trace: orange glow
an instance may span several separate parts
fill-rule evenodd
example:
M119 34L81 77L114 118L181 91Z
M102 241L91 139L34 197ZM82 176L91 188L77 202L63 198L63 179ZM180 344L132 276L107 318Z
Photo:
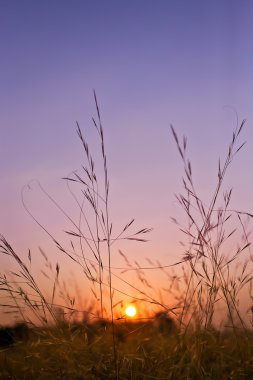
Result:
M128 317L133 317L135 316L137 311L135 307L133 305L129 305L126 309L125 312Z

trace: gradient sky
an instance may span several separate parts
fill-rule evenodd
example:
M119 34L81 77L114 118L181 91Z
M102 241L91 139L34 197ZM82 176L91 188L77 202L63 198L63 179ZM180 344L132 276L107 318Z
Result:
M75 120L79 121L92 147L96 150L91 118L95 113L93 94L95 88L100 106L105 133L111 189L110 201L112 218L116 226L123 226L132 218L136 218L136 227L155 227L150 237L151 242L144 245L126 244L128 258L144 263L146 256L157 258L165 264L171 264L183 254L177 243L182 237L170 220L170 216L181 215L173 194L181 190L182 165L169 129L171 122L180 136L184 134L188 137L190 157L197 186L205 200L210 199L217 177L218 158L225 155L232 132L236 126L236 110L239 120L248 119L241 141L247 140L247 144L229 170L227 183L234 188L233 207L253 212L252 194L253 180L251 175L253 138L252 126L253 118L253 22L253 4L252 0L172 1L151 1L147 0L129 1L64 1L0 0L0 179L0 231L24 256L30 247L37 256L37 246L49 249L53 261L55 253L48 245L47 238L26 213L21 202L21 188L35 177L68 211L74 207L62 177L81 167L83 157L82 150L75 132ZM41 195L35 185L34 190L25 194L26 203L34 214L53 232L65 230L68 224ZM115 252L114 263L122 263ZM6 258L1 258L4 268L8 266Z

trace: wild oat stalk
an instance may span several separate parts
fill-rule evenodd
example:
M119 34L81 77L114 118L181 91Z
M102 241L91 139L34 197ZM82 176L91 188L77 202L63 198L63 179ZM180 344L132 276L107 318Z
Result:
M120 232L112 234L112 224L109 217L109 181L107 163L107 159L105 151L104 136L100 112L95 92L94 97L97 114L98 122L93 118L93 125L98 134L101 150L103 173L103 181L97 168L87 141L77 121L77 134L81 142L85 155L85 162L82 168L82 174L76 171L66 178L68 188L76 203L79 211L79 218L76 222L64 209L43 187L37 180L32 182L36 182L41 192L45 195L70 223L72 228L66 231L66 234L71 237L70 244L70 248L59 242L47 228L33 214L28 207L25 198L26 190L31 190L32 181L22 191L22 202L25 209L32 218L44 231L52 240L58 251L64 254L75 264L81 267L83 272L93 286L99 284L100 302L100 312L99 317L103 319L104 315L104 290L108 285L110 296L110 310L112 325L114 331L113 297L113 290L126 295L126 292L112 286L112 276L116 276L121 281L138 291L142 295L146 294L141 290L136 288L112 272L112 266L111 253L112 245L117 241L121 240L140 241L145 243L146 239L142 237L152 230L148 228L143 228L136 232L128 233L134 222L133 218ZM67 304L66 308L71 307L74 311L73 302L69 303L71 298L66 289L60 292L58 278L59 272L59 267L57 263L55 276L54 277L51 301L46 299L28 268L21 259L17 253L12 250L11 256L22 269L22 275L29 279L30 283L28 286L32 286L40 300L40 307L44 314L44 306L49 312L55 320L53 309L55 305L56 289L58 289ZM26 298L25 291L20 291L20 296L24 299L27 306L37 312L37 317L41 317L46 321L45 315L39 316L38 302L32 301ZM78 185L81 192L81 200L73 190L71 184ZM104 279L104 270L108 271L109 275L109 285ZM105 246L107 251L108 263L107 267L104 260ZM9 243L3 239L3 254ZM146 302L155 302L147 296ZM114 350L116 355L115 338L114 340ZM29 260L31 265L31 256L29 252ZM96 293L91 288L91 290L97 298ZM93 260L87 255L92 254ZM48 275L42 271L46 277ZM45 253L42 257L46 258Z
M44 325L48 323L47 311L49 313L55 322L57 322L57 319L50 304L47 300L34 277L33 276L30 269L28 267L3 236L0 236L0 253L4 254L11 257L18 265L20 269L18 272L11 272L17 281L12 281L8 280L6 276L1 277L1 281L2 285L1 290L7 292L11 297L14 302L14 308L16 307L19 311L20 315L24 318L24 314L22 308L20 304L21 299L25 304L33 313ZM25 290L23 285L19 283L23 284L33 291L33 294L31 294ZM30 250L28 257L31 261L31 255ZM37 297L38 301L33 299ZM7 305L5 306L9 307L12 305Z
M85 275L91 283L99 285L100 301L100 318L104 318L104 291L105 287L109 286L110 310L113 340L113 346L116 376L118 376L117 361L117 354L114 323L113 289L120 293L127 294L123 291L115 288L112 283L112 276L116 277L122 282L137 290L140 294L145 295L143 291L135 287L112 272L112 246L116 241L125 240L144 242L147 240L142 237L152 230L148 228L144 228L132 233L128 233L134 222L133 218L121 231L113 234L113 225L110 220L109 211L109 181L107 159L105 148L104 135L100 112L95 91L94 97L98 122L92 117L93 125L98 135L100 145L103 171L103 178L98 170L87 140L84 135L78 122L76 123L77 129L77 134L81 142L85 156L85 163L82 167L82 174L76 171L64 178L67 182L68 188L77 205L79 212L79 221L72 219L51 195L38 182L38 185L43 194L51 201L72 225L72 229L64 232L74 240L70 241L71 248L69 249L63 246L38 220L28 208L24 199L24 191L22 197L23 204L26 210L33 219L47 234L53 241L59 251L68 256L73 262L81 267ZM81 201L72 188L71 184L78 185L81 192ZM109 277L109 285L104 281L104 270L108 271ZM105 263L104 255L107 251L108 267ZM155 300L147 296L146 302L155 302ZM86 253L92 253L93 260L88 257ZM55 289L53 289L53 300L55 295ZM97 298L96 294L91 288L91 290ZM78 242L78 247L75 241L76 238Z
M179 229L189 237L189 247L186 251L183 260L189 264L191 272L187 280L187 285L180 318L180 325L192 308L194 299L197 297L197 308L193 309L192 317L199 318L200 327L204 324L205 328L210 328L212 324L214 313L214 308L219 299L223 299L226 303L230 321L235 332L236 332L236 324L233 310L240 322L241 326L245 329L245 325L243 319L240 314L236 301L238 292L232 279L229 269L230 265L250 244L248 241L242 248L238 248L232 258L228 258L220 251L226 241L233 235L236 229L227 234L225 230L225 225L230 218L233 210L229 210L229 206L231 197L232 190L225 192L223 197L224 207L217 207L217 202L227 170L236 154L241 150L245 143L238 146L237 141L245 123L245 119L233 133L231 142L223 165L222 167L219 159L218 168L218 181L209 205L210 206L206 206L197 193L193 181L191 164L186 155L187 140L184 136L182 145L172 125L171 127L172 133L180 155L183 161L185 176L183 180L184 189L187 195L178 194L176 198L186 214L189 222L187 228L183 227ZM240 288L250 281L252 277L247 275L241 283ZM239 216L243 214L251 215L243 212L233 211ZM197 280L194 286L194 278ZM245 273L245 267L242 272Z

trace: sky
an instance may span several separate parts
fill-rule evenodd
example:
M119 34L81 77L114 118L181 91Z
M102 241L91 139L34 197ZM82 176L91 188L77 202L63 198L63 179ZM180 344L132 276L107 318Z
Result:
M182 257L182 248L178 242L184 238L169 217L185 218L173 195L182 191L183 166L170 130L172 123L179 136L187 136L189 154L196 186L205 201L209 203L217 181L218 158L224 159L237 120L247 119L241 142L248 142L230 167L225 184L228 188L233 187L233 208L252 212L252 196L253 180L251 175L253 138L252 126L253 116L253 63L252 24L253 4L250 0L178 1L105 1L58 1L0 0L0 47L1 51L0 74L0 232L26 258L29 247L35 256L34 265L41 266L38 247L43 247L53 262L60 261L68 270L68 262L58 257L48 237L26 212L21 200L22 188L26 205L35 217L51 232L62 237L62 231L70 228L67 221L38 189L37 180L69 213L79 217L63 177L84 165L84 154L76 133L77 119L97 160L99 149L91 118L97 114L92 91L95 89L101 113L105 137L110 183L110 215L117 231L134 217L137 230L144 227L155 228L149 236L150 242L141 244L123 242L113 253L113 266L125 264L116 250L120 247L130 260L136 260L143 266L147 257L159 260L166 265L172 264ZM0 257L3 269L9 268L8 258ZM153 280L160 281L159 273ZM25 185L32 184L29 191Z

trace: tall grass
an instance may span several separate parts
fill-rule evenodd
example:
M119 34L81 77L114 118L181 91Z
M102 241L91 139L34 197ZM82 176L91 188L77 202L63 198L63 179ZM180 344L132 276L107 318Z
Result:
M199 326L207 328L211 327L217 302L221 299L225 302L228 314L228 321L235 331L238 324L245 329L245 324L238 307L238 293L246 285L252 281L251 273L246 271L247 267L247 260L242 266L236 282L231 267L234 262L239 259L243 251L250 248L250 243L247 236L242 219L243 216L252 217L250 213L238 211L230 209L232 189L223 193L223 205L217 205L225 175L229 166L237 153L241 150L245 143L238 146L237 142L245 122L244 120L239 127L234 131L223 166L219 159L218 168L217 183L209 205L204 204L195 188L192 173L191 164L186 155L186 137L181 145L173 126L171 129L180 155L184 165L184 174L183 183L185 194L178 194L177 200L184 211L188 220L188 226L180 229L189 237L189 243L183 259L190 265L190 273L187 279L187 285L180 318L180 326L185 317L189 318L189 311L192 299L197 298L197 310L194 310L195 320L197 316ZM233 213L237 215L242 228L244 244L231 253L224 253L223 248L227 240L235 234L236 229L226 232L226 226Z
M176 196L179 205L185 213L185 220L183 224L174 217L172 219L186 238L183 255L176 263L166 266L149 258L147 266L142 266L136 260L133 264L124 253L119 251L125 263L125 267L117 268L112 263L112 250L116 242L127 240L137 243L147 242L146 235L152 230L148 228L133 230L134 220L129 221L119 233L110 218L110 187L104 133L97 99L94 93L97 116L92 121L100 146L100 162L95 162L93 154L78 122L76 123L78 136L84 152L84 163L80 172L76 171L64 178L78 209L79 218L75 221L39 183L40 190L60 211L70 224L70 229L64 232L70 238L69 245L61 243L29 210L23 197L24 207L34 220L52 240L57 250L68 258L71 263L81 270L91 287L92 294L99 302L99 309L89 304L85 310L76 305L76 296L71 296L61 276L60 264L52 265L45 252L41 250L47 271L46 276L51 276L52 290L49 298L32 273L32 252L28 253L27 262L16 252L4 237L0 236L0 250L17 264L17 270L0 275L0 288L5 300L1 307L5 307L8 314L16 313L20 319L33 326L37 334L30 345L17 346L24 356L28 349L47 363L47 379L52 375L55 364L45 359L43 347L52 345L55 359L69 355L72 359L71 378L120 378L125 379L154 378L179 379L248 378L253 375L252 360L253 339L250 328L252 323L240 308L240 295L248 291L248 298L252 301L252 262L247 221L253 217L252 213L231 209L232 188L224 192L223 185L225 176L234 158L245 144L238 143L246 121L238 125L232 136L226 157L218 162L217 182L208 205L203 201L195 186L191 164L187 154L187 140L184 136L181 142L175 130L171 125L172 135L184 166L183 193ZM114 293L129 297L135 302L155 306L159 314L147 316L143 319L130 324L124 314L114 313L119 303L114 301ZM151 271L162 271L168 277L168 286L163 293L152 282ZM134 271L139 285L132 284L127 278L117 274L118 269L127 274ZM227 253L228 242L234 239L237 247ZM34 368L37 378L44 378L38 364ZM81 364L80 371L74 371L77 353ZM18 364L8 371L13 374L21 364L16 357L12 358ZM238 222L237 228L231 227L230 223L233 218ZM241 245L238 240L239 231L242 236ZM231 364L233 356L236 360L236 365ZM59 377L68 372L66 367ZM129 289L134 290L134 295L129 293ZM78 318L79 324L73 328ZM12 366L10 358L7 366ZM170 329L172 319L174 328ZM22 372L24 377L27 369Z

